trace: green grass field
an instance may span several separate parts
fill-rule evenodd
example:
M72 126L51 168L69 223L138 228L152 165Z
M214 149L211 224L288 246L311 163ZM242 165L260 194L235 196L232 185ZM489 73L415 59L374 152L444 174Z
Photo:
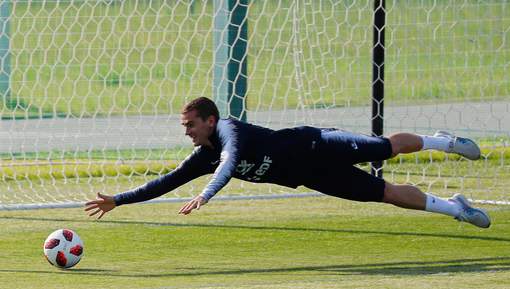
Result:
M0 211L0 288L192 288L463 288L510 288L510 255L507 249L510 243L510 206L484 206L492 215L493 225L490 229L482 230L467 224L458 223L449 217L396 208L388 205L354 203L330 197L245 201L215 201L189 216L176 215L181 203L121 206L99 221L88 218L82 209L59 209L28 211ZM470 197L506 200L506 190L510 185L510 173L508 149L501 147L484 153L484 161L469 162L450 155L425 152L387 161L384 176L393 181L419 184L420 188L445 196L461 191ZM63 192L86 191L89 199L98 189L110 194L139 185L157 176L150 174L144 177L131 173L111 178L105 165L95 178L87 168L67 167L70 174L61 180L63 168L53 168L54 175L40 173L46 169L40 167L38 174L27 167L20 167L18 173L9 179L3 169L1 188L8 203L10 194L33 198L44 197L43 189L50 196ZM74 229L85 241L85 257L74 269L62 271L49 265L42 255L42 244L47 235L58 228ZM251 184L234 180L219 194L267 194L273 187ZM199 192L208 179L202 178L177 190L177 195L182 196ZM88 197L54 196L83 201ZM145 169L151 169L150 160L141 163ZM88 176L79 178L82 171Z
M180 216L176 214L180 204L135 205L119 207L100 221L90 220L81 209L0 212L0 283L3 288L266 288L510 288L510 256L508 249L510 242L510 210L506 207L486 207L493 217L493 227L484 230L456 222L448 217L415 211L408 211L385 205L354 203L328 197L298 199L219 202L213 202L189 216ZM42 254L42 244L47 235L54 230L63 227L72 229L80 234L85 243L85 254L81 262L72 270L60 270L48 265Z
M485 231L456 221L449 217L422 212L400 209L389 205L356 203L325 196L320 198L312 198L242 201L214 201L189 216L176 215L181 204L130 205L119 207L99 221L89 218L82 209L59 209L28 211L0 211L0 288L192 288L463 288L510 288L510 282L510 229L510 206L483 206L492 216L493 226ZM422 153L386 163L385 176L396 181L417 183L423 189L445 196L461 191L470 197L503 198L510 179L507 151L502 148L499 159L487 155L484 161L469 162L439 153ZM60 270L48 264L42 254L42 244L47 235L58 228L74 229L85 241L85 257L74 269ZM72 179L60 180L55 175L57 187L65 191L88 190L90 198L96 188L104 188L110 194L142 183L153 176L142 177L134 175L103 179L102 175L75 183ZM271 187L233 181L219 194L265 194ZM12 179L2 183L2 189L17 193L16 186L29 187L37 194L37 180ZM198 192L208 180L202 178L177 190L182 197L188 192ZM42 178L42 189L52 188L51 179Z
M181 204L128 205L118 208L99 221L88 218L82 209L61 209L26 211L0 211L0 288L177 288L446 288L510 288L510 255L507 249L510 244L510 206L484 206L493 217L493 226L485 231L466 224L458 223L449 217L396 208L388 205L354 203L330 197L310 198L248 201L215 201L189 216L176 215ZM484 160L471 162L441 153L424 152L387 161L384 175L391 180L418 184L421 188L445 196L461 191L470 197L505 199L506 190L510 185L510 171L508 151L504 146L484 152ZM39 198L39 189L49 190L48 195L76 190L85 190L90 198L100 188L110 194L139 185L156 175L142 177L131 171L110 179L108 169L122 171L104 165L95 178L86 167L68 167L69 175L62 179L63 168L53 168L54 174L40 174L46 169L39 167L39 172L31 171L30 167L20 167L18 173L9 179L4 169L0 189L11 194L26 194L28 188ZM47 235L58 228L74 229L85 241L85 257L74 269L60 270L48 264L42 254L42 244ZM273 187L244 183L234 180L219 194L266 194ZM198 193L208 180L202 178L176 191L179 196L186 196L187 192ZM150 158L143 157L141 167L151 169ZM135 157L126 152L124 156L135 160L144 153L137 152ZM81 171L87 175L80 180Z

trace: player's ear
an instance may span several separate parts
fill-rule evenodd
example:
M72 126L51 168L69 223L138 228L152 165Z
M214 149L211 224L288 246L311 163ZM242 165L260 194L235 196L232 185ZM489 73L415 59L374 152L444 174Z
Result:
M215 117L212 115L211 115L207 118L207 122L210 127L213 127L216 123L217 122Z

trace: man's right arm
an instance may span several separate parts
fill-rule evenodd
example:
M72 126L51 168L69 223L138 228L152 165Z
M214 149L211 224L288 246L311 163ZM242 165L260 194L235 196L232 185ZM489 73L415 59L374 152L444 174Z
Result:
M198 148L175 169L171 172L157 179L151 181L141 186L131 190L118 194L114 196L115 206L126 204L141 202L156 198L171 191L180 186L198 177L208 173L208 165L205 161L201 152L201 148Z

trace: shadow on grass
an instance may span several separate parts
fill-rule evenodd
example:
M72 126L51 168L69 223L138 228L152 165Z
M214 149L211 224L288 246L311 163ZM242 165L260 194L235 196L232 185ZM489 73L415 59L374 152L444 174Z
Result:
M78 274L101 275L109 275L117 271L102 269L80 268L76 268L64 269L54 268L54 270L40 270L18 269L0 269L0 273L26 273L49 274L60 274L58 273L66 274L70 274L74 273Z
M314 228L309 228L265 226L232 225L216 224L203 224L197 223L193 224L189 224L162 222L132 221L124 220L83 220L56 218L15 217L13 216L0 216L0 220L16 220L37 221L75 223L88 223L130 225L140 225L194 228L229 229L256 230L278 231L293 232L291 231L304 232L339 233L340 234L359 234L376 235L399 236L427 237L440 238L446 238L468 240L478 240L504 242L510 242L510 238L487 236L453 234L439 233L409 232L395 231L371 230L349 229L336 229Z
M119 277L152 278L179 277L230 275L255 274L290 274L303 272L326 275L422 275L435 274L483 272L510 271L510 257L495 257L492 258L456 259L440 261L429 261L425 262L419 261L393 262L361 264L349 264L318 266L303 266L276 268L252 268L231 270L227 269L223 270L213 270L195 269L187 268L186 272L166 273L151 274L137 273L128 274L117 271L84 268L80 269L56 270L52 271L32 270L0 269L0 272L17 273L58 274L74 274L98 276ZM178 268L169 268L170 271L183 270Z

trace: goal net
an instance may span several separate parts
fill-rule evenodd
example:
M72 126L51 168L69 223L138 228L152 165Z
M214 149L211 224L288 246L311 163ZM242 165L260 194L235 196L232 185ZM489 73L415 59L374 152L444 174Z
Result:
M171 171L193 149L179 123L179 110L185 102L200 96L213 96L214 84L214 20L217 14L213 1L179 0L73 1L39 0L35 1L0 1L0 117L0 191L0 209L13 209L79 205L99 191L112 194L130 189ZM425 134L441 129L474 138L481 143L483 155L482 161L472 162L450 155L428 151L387 161L384 165L384 175L389 181L419 185L424 190L446 195L460 191L473 199L500 202L507 201L510 151L508 145L510 133L510 6L506 1L386 1L385 134L402 130ZM362 133L370 133L371 112L373 1L363 0L339 1L257 1L247 1L248 45L247 49L248 83L244 108L249 122L273 128L306 125L341 128ZM274 197L291 194L291 189L274 186L262 186L234 181L218 195L232 199L256 196ZM203 178L164 195L165 200L179 200L193 196L200 192L208 178ZM298 189L297 195L308 193Z

